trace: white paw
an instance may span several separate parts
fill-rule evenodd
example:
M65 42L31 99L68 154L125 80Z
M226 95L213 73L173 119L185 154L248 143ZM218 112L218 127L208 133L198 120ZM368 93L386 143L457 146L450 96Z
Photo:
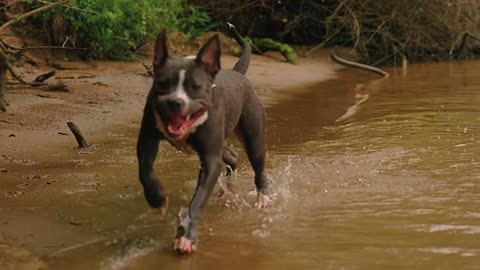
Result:
M256 203L255 201L254 207L258 209L264 208L270 205L272 201L268 195L261 193L263 192L257 191L257 196Z

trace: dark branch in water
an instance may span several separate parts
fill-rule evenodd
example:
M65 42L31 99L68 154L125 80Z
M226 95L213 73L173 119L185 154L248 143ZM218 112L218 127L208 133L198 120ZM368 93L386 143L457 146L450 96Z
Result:
M67 124L71 131L74 135L77 142L79 146L79 149L91 147L88 145L77 125L76 125L72 122L67 122Z
M382 70L378 68L368 65L355 62L344 59L339 57L333 53L330 55L333 62L349 67L357 68L360 69L376 73L385 77L389 77L389 73Z

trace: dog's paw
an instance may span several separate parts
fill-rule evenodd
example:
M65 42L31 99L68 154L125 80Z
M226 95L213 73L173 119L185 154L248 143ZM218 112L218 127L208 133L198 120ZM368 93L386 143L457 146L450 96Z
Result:
M255 201L254 207L258 209L264 208L270 205L272 201L269 196L259 191L257 193L256 203Z
M155 178L151 178L153 179L147 179L147 183L144 187L144 195L147 202L150 206L151 207L157 209L161 209L161 211L165 211L168 207L168 199L165 195L163 189L159 183Z
M164 199L162 206L159 209L162 216L166 214L168 209L169 203L168 197L165 197L165 201Z
M197 250L197 248L193 241L184 236L182 236L174 240L173 248L178 254L182 255L186 255L191 254Z

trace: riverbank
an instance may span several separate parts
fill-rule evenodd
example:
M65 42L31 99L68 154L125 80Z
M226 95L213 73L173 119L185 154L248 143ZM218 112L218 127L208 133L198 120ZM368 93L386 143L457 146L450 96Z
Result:
M96 136L105 137L105 129L118 123L129 121L139 122L146 96L151 85L151 78L144 76L145 69L140 62L101 62L95 63L65 62L60 64L66 69L57 71L57 76L68 88L70 92L47 92L29 88L9 90L5 93L5 100L10 104L6 113L0 113L0 153L4 156L0 160L0 165L11 159L13 155L21 153L26 154L37 151L46 151L45 147L51 149L52 144L67 143L75 144L73 138L65 122L70 121L75 122L93 143ZM254 84L259 94L267 106L281 96L282 91L304 85L320 82L334 77L334 65L329 61L327 53L322 53L313 58L301 58L296 66L283 62L274 55L268 56L253 56L247 76ZM224 68L231 68L237 60L235 56L223 55L222 64ZM31 70L31 74L37 74L41 71ZM143 63L149 63L146 59Z

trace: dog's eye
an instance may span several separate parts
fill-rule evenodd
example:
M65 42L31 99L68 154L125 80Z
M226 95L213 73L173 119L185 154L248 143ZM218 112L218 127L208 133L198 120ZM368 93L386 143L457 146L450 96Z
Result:
M163 91L167 90L169 83L168 81L156 81L155 84L155 88L157 92L165 92Z
M192 83L192 89L195 90L199 90L201 87L201 85L194 83Z

